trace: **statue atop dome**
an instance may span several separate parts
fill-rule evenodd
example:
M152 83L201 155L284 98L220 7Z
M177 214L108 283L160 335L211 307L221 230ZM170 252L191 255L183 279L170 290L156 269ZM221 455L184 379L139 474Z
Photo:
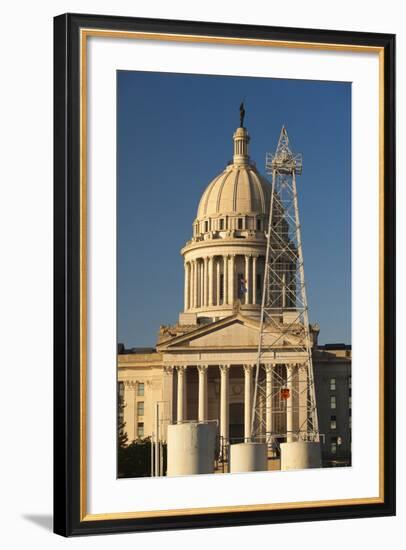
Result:
M241 102L239 110L240 112L240 126L241 128L244 127L244 121L245 113L244 102Z

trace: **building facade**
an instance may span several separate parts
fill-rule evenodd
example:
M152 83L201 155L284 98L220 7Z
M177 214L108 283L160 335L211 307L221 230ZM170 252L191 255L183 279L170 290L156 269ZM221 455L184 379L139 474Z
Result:
M327 344L315 348L313 352L313 363L316 381L315 385L320 431L323 435L322 457L324 465L331 466L351 465L351 444L352 410L351 379L351 347L343 344Z
M120 348L118 358L119 386L122 398L125 405L122 411L129 442L142 438L151 436L155 428L155 402L163 402L164 411L162 418L164 429L168 422L177 420L178 368L163 367L163 355L155 350L127 350ZM323 464L327 466L351 465L351 348L342 344L330 344L323 346L315 346L313 353L313 362L319 423L321 436ZM210 365L207 369L207 418L220 423L222 400L223 396L223 408L228 409L229 425L229 437L234 443L243 439L245 416L244 412L248 387L252 396L253 380L245 388L247 372L241 364L227 367ZM192 364L181 370L184 384L182 390L183 396L184 420L198 419L199 393L199 369ZM228 377L228 389L221 395L222 377Z

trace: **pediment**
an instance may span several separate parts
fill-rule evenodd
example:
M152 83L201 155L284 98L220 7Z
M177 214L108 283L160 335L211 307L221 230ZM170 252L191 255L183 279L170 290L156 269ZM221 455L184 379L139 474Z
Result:
M223 319L197 328L185 334L171 338L160 344L157 348L159 352L166 351L184 349L194 350L201 349L255 349L258 347L260 323L254 319L246 317L239 313ZM265 333L264 340L264 344L268 345L272 342L277 342L277 348L290 347L295 345L297 338L293 335L282 335L275 332Z

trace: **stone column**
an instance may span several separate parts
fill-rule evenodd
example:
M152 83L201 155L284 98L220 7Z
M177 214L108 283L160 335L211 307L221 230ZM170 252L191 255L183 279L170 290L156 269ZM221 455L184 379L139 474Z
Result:
M199 382L198 401L198 421L203 422L207 420L208 399L207 384L207 373L208 365L198 365L198 378Z
M249 294L251 286L250 281L250 264L249 266L250 257L249 255L245 255L245 290L246 288L245 297L245 304L249 304Z
M216 263L216 305L219 306L220 304L220 262L219 258L217 258Z
M198 304L198 268L197 259L193 260L193 307L196 308Z
M191 270L190 277L190 304L192 310L194 307L194 261L193 259L190 263Z
M297 365L298 383L298 390L299 394L298 398L299 402L298 404L299 412L299 424L300 432L306 432L308 428L307 403L308 374L306 364L301 364ZM303 433L299 434L303 437Z
M207 293L208 287L208 278L209 280L208 273L208 257L204 257L203 268L203 305L205 308L208 304L208 291Z
M229 435L229 371L230 365L219 365L220 371L220 436L221 436L223 445L226 445L228 443Z
M199 283L200 279L199 274L200 265L198 259L196 259L195 262L195 281L196 285L195 289L196 301L195 307L198 308L199 306Z
M176 366L177 374L177 421L181 422L186 419L186 413L185 415L186 407L186 400L187 396L186 389L186 366Z
M192 283L193 285L192 276L192 264L189 260L188 265L189 265L188 280L188 309L190 310L192 307Z
M197 278L197 302L196 307L200 307L201 305L201 262L197 259L196 258Z
M185 262L184 267L185 274L184 287L184 310L186 311L190 308L189 297L189 272L190 264L189 262Z
M201 263L197 258L196 262L197 274L197 302L196 307L200 307L201 303Z
M200 307L203 307L204 305L204 261L203 259L200 263L200 273L199 271L200 279Z
M173 383L173 366L167 365L163 365L163 386L162 397L163 401L168 403L168 405L164 404L164 415L169 414L169 421L172 425L174 414L174 406ZM166 440L167 428L166 430L166 423L164 426L164 433L163 435Z
M190 267L189 287L189 307L191 310L194 306L193 305L193 261L192 259L189 263Z
M214 257L209 257L208 260L208 286L209 284L208 293L208 303L209 307L213 307L213 292L214 282L213 271Z
M256 305L257 287L256 283L257 279L257 256L253 256L252 278L252 304Z
M228 286L228 254L223 257L224 266L223 264L223 301L224 305L229 303Z
M266 375L266 434L268 437L272 430L272 377L273 371L272 373L273 366L270 364L265 365Z
M282 274L282 308L285 308L286 306L286 279L285 264L284 266L284 270Z
M233 253L230 258L231 259L230 263L229 284L229 302L232 306L233 305L235 300L235 272L234 274L235 268L235 256Z
M286 427L287 437L286 442L293 442L293 375L294 371L292 365L286 365L287 380L287 384L286 386L289 391L289 397L286 402Z
M245 381L244 388L244 435L245 441L251 437L251 426L252 392L252 365L244 365L244 377Z

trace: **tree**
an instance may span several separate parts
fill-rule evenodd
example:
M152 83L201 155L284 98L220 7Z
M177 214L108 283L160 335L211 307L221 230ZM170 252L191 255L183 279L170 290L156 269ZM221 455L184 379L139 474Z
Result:
M125 405L123 397L120 393L118 390L118 401L117 399L118 406L117 429L117 446L119 450L126 447L128 443L128 436L125 430L126 423L124 421L124 411Z
M127 446L118 450L118 478L144 477L149 477L151 474L151 437L135 440ZM163 446L163 463L164 475L166 475L167 453L167 447L165 443Z
M117 411L117 474L118 478L147 477L151 476L151 440L149 437L135 440L129 443L128 435L125 430L124 413L125 404L123 396L120 391L120 386L118 386ZM166 444L163 445L163 458L164 472L166 472Z

